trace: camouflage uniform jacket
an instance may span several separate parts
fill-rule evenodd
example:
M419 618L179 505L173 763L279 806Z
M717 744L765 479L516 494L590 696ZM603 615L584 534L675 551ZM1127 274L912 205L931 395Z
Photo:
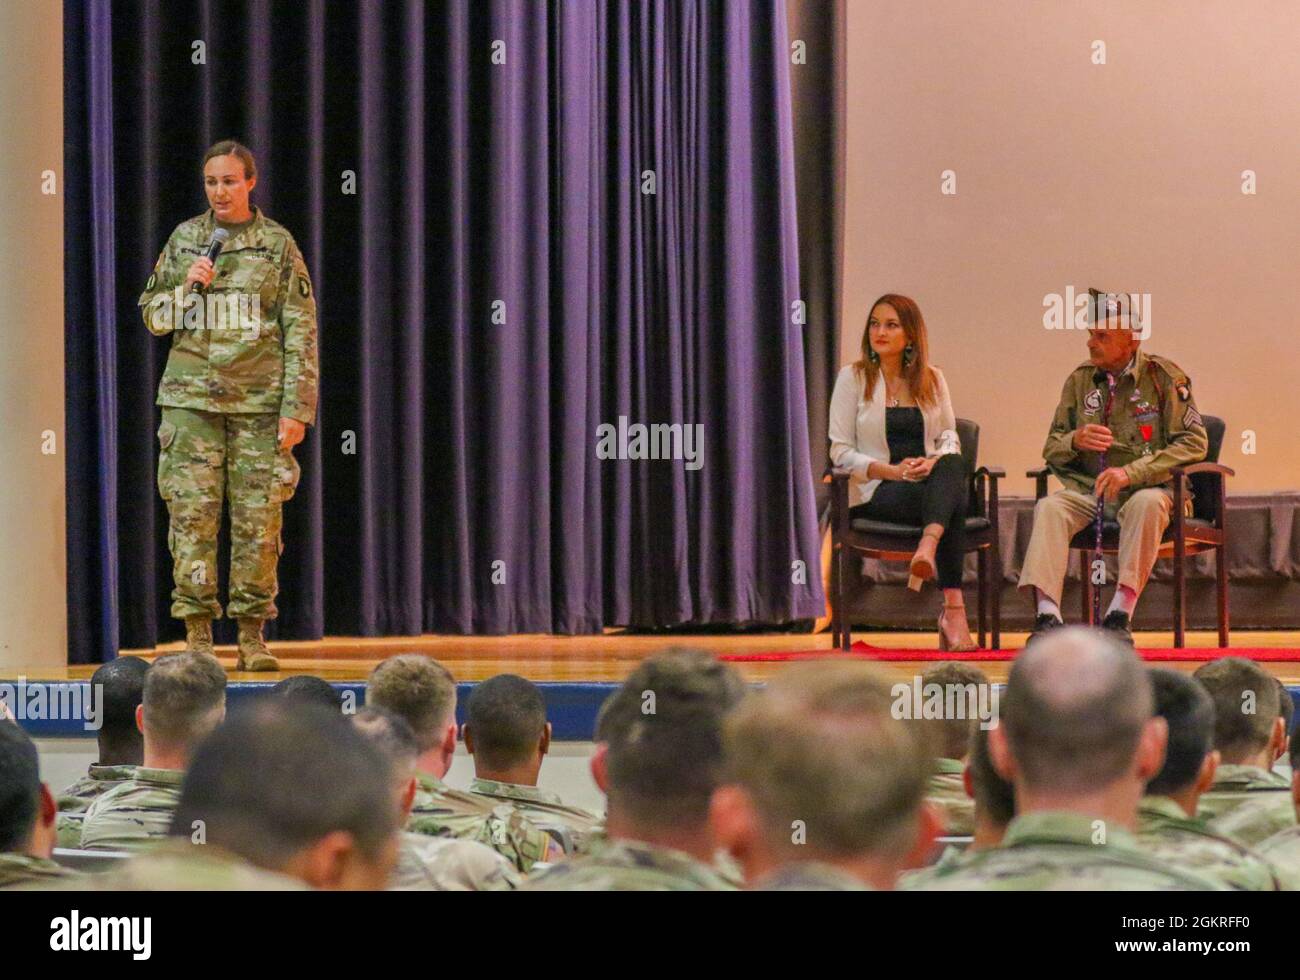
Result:
M308 886L300 880L257 867L237 855L211 844L195 845L186 838L169 838L123 862L121 868L82 877L80 887L103 891L267 891L308 890Z
M501 854L520 872L527 874L538 861L545 863L564 857L562 848L517 810L453 789L431 774L421 773L418 777L418 787L406 830L433 837L448 837L480 842Z
M783 865L753 883L752 890L761 891L860 891L874 890L865 882L831 865L814 861L806 861Z
M518 888L522 882L519 872L503 855L476 841L433 837L419 833L402 832L397 863L389 886L390 890L477 891L503 891Z
M1178 803L1166 797L1147 796L1139 803L1137 838L1145 852L1175 867L1186 868L1219 880L1234 890L1269 891L1279 890L1280 884L1272 866L1260 855L1230 838L1213 830L1201 818L1189 818Z
M937 861L925 867L907 871L900 875L897 885L898 890L920 890L925 888L930 881L936 877L948 874L960 867L965 861L979 853L953 845L947 845Z
M1140 351L1118 379L1106 424L1115 438L1107 454L1107 466L1124 468L1132 483L1121 492L1115 506L1123 503L1136 490L1169 482L1172 467L1204 460L1209 438L1190 391L1191 380L1172 361ZM1108 387L1093 380L1098 369L1089 362L1077 366L1065 383L1042 454L1047 464L1065 488L1092 495L1094 482L1102 470L1099 452L1075 450L1072 434L1086 424L1102 424Z
M569 858L530 878L522 890L595 891L733 891L735 887L710 866L684 852L639 841L620 839L603 841L584 855Z
M73 872L51 860L17 853L0 853L0 889L38 887L62 878L82 878Z
M1212 828L1248 846L1252 847L1297 822L1288 780L1279 774L1251 766L1227 764L1219 767L1210 790L1201 796L1198 808L1198 817L1206 818Z
M172 346L155 401L160 406L223 413L273 413L311 424L315 417L318 381L316 307L309 275L298 247L287 230L255 208L253 221L228 240L215 264L216 273L203 306L192 305L187 312L181 292L188 267L205 253L216 223L211 209L178 225L169 238L138 301L147 328L157 335L173 334ZM211 311L247 301L237 316L213 317ZM189 312L197 310L210 311L202 318Z
M563 825L569 830L575 851L582 851L586 849L585 836L602 826L600 816L584 809L564 804L557 794L543 790L538 787L477 778L470 783L470 793L488 800L508 804L524 813L531 820L539 824L558 823Z
M134 765L106 765L91 764L87 774L66 788L58 799L57 834L59 847L76 849L80 847L82 824L85 812L93 801L110 789L131 779L138 767Z
M1057 890L1226 890L1219 882L1168 865L1144 854L1135 838L1119 827L1106 826L1104 843L1094 843L1097 821L1072 812L1039 812L1017 816L1008 827L1002 845L967 856L950 871L937 873L920 887L926 890L1001 890L1024 891Z
M954 836L967 836L974 833L974 801L967 795L963 779L964 764L956 760L938 757L935 761L935 770L930 779L926 799L938 808L944 820L946 834Z
M82 849L115 850L138 850L168 835L174 812L179 802L184 772L179 770L152 769L141 766L131 780L112 789L100 796L87 811L83 822L81 844Z
M1293 891L1300 891L1300 826L1292 826L1281 831L1257 845L1256 851L1274 865L1280 878L1282 890Z

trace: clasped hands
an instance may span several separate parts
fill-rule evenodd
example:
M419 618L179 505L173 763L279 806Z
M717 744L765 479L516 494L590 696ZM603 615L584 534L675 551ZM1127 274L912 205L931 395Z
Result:
M892 468L896 471L895 479L910 482L920 482L927 478L939 457L908 457Z

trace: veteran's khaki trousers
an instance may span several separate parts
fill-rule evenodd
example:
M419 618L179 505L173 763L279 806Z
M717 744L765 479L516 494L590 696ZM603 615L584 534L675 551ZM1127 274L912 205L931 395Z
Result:
M1069 556L1069 544L1074 535L1092 523L1095 517L1096 497L1072 490L1061 490L1038 501L1035 508L1032 532L1019 580L1020 588L1034 586L1059 605ZM1116 516L1120 525L1117 585L1128 586L1140 595L1154 565L1161 539L1171 519L1172 495L1168 490L1152 487L1136 491L1118 510Z

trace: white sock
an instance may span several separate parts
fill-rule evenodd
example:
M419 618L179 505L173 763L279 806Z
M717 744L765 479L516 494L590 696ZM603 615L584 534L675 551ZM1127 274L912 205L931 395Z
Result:
M1044 614L1051 615L1059 621L1063 620L1057 603L1049 597L1039 590L1035 589L1035 593L1037 597L1037 614L1042 615Z
M1131 618L1136 605L1138 594L1130 587L1121 585L1117 587L1106 615L1118 610L1123 612Z

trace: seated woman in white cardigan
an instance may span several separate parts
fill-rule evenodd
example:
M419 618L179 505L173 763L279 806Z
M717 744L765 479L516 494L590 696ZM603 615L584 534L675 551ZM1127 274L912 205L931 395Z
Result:
M917 303L905 296L887 293L873 304L862 340L862 359L842 369L836 381L830 407L830 458L835 465L852 469L849 490L850 516L921 526L924 534L911 562L909 587L918 591L924 581L936 577L945 599L938 623L940 650L973 651L961 585L971 473L963 457L947 385L940 371L929 364L926 327Z

